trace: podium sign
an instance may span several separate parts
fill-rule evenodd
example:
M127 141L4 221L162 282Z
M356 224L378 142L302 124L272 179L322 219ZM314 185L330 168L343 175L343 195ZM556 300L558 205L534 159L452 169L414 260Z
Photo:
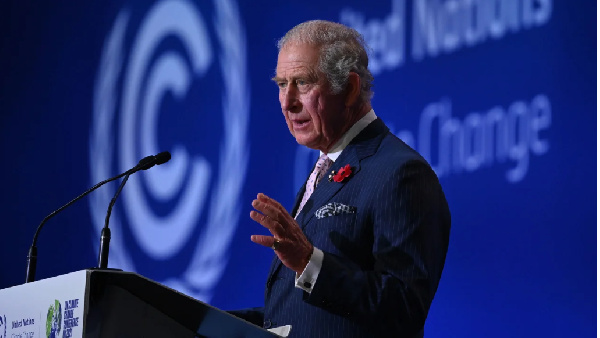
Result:
M103 270L85 270L0 290L0 338L75 337L208 337L271 338L277 335L213 307L136 274L127 272Z
M87 275L86 271L78 271L61 276L0 290L0 318L3 323L0 327L0 337L17 337L21 338L48 337L82 337L83 332L82 319L84 315L84 305Z

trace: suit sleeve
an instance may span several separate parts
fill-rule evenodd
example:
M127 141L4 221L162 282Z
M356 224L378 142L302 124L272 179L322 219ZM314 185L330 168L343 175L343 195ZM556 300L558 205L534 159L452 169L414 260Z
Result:
M375 327L395 328L407 332L418 332L422 328L440 279L448 246L450 223L450 216L447 204L436 175L426 163L416 160L404 164L373 185L374 197L366 218L373 230L372 263L368 268L359 266L347 258L325 252L322 268L312 292L303 294L305 301L326 310Z

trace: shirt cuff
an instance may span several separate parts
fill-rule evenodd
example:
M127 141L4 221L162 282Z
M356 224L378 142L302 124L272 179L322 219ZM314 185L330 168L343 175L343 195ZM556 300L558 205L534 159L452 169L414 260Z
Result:
M296 274L295 287L304 290L310 294L316 282L321 269L324 256L324 252L313 246L313 252L307 265L304 270L300 275Z

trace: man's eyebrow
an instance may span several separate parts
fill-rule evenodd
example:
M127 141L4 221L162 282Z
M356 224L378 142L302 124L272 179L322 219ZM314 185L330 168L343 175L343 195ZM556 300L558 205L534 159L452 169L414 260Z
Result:
M318 75L313 71L308 71L306 72L301 74L297 74L297 75L292 77L291 80L304 79L311 81L317 81L318 79ZM283 77L274 76L274 77L270 79L275 82L282 82L287 81L287 79Z

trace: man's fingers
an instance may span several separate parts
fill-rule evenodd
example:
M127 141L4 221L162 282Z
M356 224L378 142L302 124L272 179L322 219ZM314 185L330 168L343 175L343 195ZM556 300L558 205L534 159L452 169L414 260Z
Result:
M269 230L273 235L281 238L284 232L282 225L278 222L271 218L254 210L250 211L250 217L255 221L259 223Z
M277 210L282 213L287 213L287 210L277 201L273 199L262 193L257 194L257 198L260 202L264 202L270 205L271 205Z
M257 199L265 201L272 200L272 199L263 193L258 193L257 195Z
M275 206L274 206L268 202L261 201L257 199L252 202L252 206L257 210L269 217L276 220L280 220L281 219L280 214Z
M262 193L259 193L256 200L253 201L252 205L258 210L270 217L277 220L284 228L292 225L296 224L294 219L280 203Z
M275 241L275 238L270 236L258 235L252 235L251 237L251 241L260 245L267 247L272 247Z

